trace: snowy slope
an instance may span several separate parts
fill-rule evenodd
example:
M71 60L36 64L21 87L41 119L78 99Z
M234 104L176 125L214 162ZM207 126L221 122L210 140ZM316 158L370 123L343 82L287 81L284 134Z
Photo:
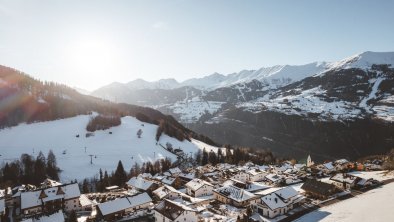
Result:
M394 208L394 202L392 201L394 198L394 183L391 183L379 188L369 191L366 193L355 197L320 209L304 216L295 221L300 222L314 222L318 221L323 222L351 222L355 221L362 222L368 222L372 221L377 222L381 222L394 221L394 215L392 211Z
M158 126L141 122L133 117L124 117L120 126L111 128L103 131L96 131L94 136L86 138L85 136L86 132L85 128L89 120L90 116L86 115L82 115L77 117L47 122L43 122L31 124L21 124L15 127L0 130L0 162L18 159L22 153L28 153L36 156L40 150L46 155L51 148L57 157L59 167L64 171L61 174L62 180L67 181L73 179L82 179L86 177L91 177L97 174L100 168L105 169L110 172L115 170L118 161L122 160L125 170L129 170L135 162L141 163L147 161L152 161L160 158L169 157L175 162L176 156L157 145L155 138L157 127ZM158 143L165 145L168 141L172 144L174 148L180 148L187 154L194 152L205 147L210 151L213 147L204 143L195 140L182 142L163 134ZM136 133L140 128L143 131L142 138L138 139ZM91 166L90 159L89 154L96 155ZM62 154L65 149L67 154ZM88 149L85 154L85 147ZM79 139L75 136L79 134ZM111 130L112 134L108 134Z

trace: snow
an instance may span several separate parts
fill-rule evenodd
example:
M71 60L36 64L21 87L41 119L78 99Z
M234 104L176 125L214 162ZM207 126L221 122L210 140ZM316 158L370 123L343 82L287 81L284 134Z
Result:
M130 197L127 197L116 199L115 200L102 203L97 206L100 210L103 215L106 215L120 211L131 208L136 207L136 206L151 202L152 200L147 193L143 193L138 195Z
M296 220L298 222L313 222L317 221L324 222L350 222L354 221L363 222L367 222L371 221L378 222L394 221L394 215L392 211L394 208L394 202L392 201L394 198L394 183L390 183L379 188L374 189L350 199L339 202L335 204L324 207L316 211L310 213Z
M166 157L176 160L176 156L156 144L155 135L158 126L142 122L133 117L122 117L122 125L105 130L94 132L94 136L86 138L86 126L90 118L90 115L81 115L75 117L53 121L28 124L21 124L17 126L0 130L0 162L11 161L19 159L22 152L36 156L40 150L46 155L51 148L57 157L58 166L62 169L61 178L65 182L76 179L81 180L87 177L98 175L99 169L106 170L110 173L115 170L119 160L121 160L126 171L130 169L136 162L140 164L147 161L152 161ZM183 149L184 153L196 152L204 147L215 149L215 148L197 140L193 140L190 142L186 140L182 142L163 134L158 143L163 144L170 142L174 148L179 148ZM138 140L136 133L141 128L143 132L142 137ZM90 159L89 154L93 155L93 164L90 164ZM62 154L65 149L67 154ZM79 139L75 136L80 134Z
M267 97L263 97L256 100L238 104L237 107L243 108L252 112L260 112L264 107L270 110L281 112L288 114L302 115L306 115L310 113L320 114L318 115L332 119L354 118L358 117L361 113L361 111L356 105L346 101L338 101L328 102L320 99L318 95L323 95L327 92L320 87L316 87L308 90L299 91L297 95L279 96L273 99Z
M60 211L58 212L48 216L44 216L37 219L30 219L22 220L22 222L55 222L53 221L59 222L63 222L65 221L64 216L62 211Z
M213 114L219 110L224 102L208 101L204 101L199 97L194 97L194 98L184 101L179 101L169 107L172 111L174 113L179 115L180 116L180 120L185 123L192 123L197 121L200 117L206 113Z
M376 94L379 86L384 79L385 78L379 78L375 80L374 79L374 84L370 93L368 97L364 98L360 103L359 105L362 107L367 108L365 109L369 110L368 107L367 102L372 99L375 99L376 98Z
M353 172L349 172L348 174L352 175L365 179L369 179L371 178L376 180L381 181L392 179L394 179L394 172L382 171L355 171Z
M394 52L372 52L368 51L366 52L360 53L347 58L340 61L331 63L328 65L330 69L343 69L356 68L365 69L369 68L374 64L387 64L392 66L390 67L394 67Z

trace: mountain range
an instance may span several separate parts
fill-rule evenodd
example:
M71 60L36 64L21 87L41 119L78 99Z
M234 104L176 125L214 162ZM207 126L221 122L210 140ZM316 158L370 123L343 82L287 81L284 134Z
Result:
M303 65L280 65L253 70L246 70L226 75L216 73L200 78L190 79L180 83L172 79L168 79L151 82L136 80L125 84L114 83L93 91L91 95L113 101L140 105L157 109L164 113L172 115L179 121L197 132L207 134L220 143L231 143L240 145L269 148L283 155L294 154L301 157L311 153L322 159L334 157L371 155L393 147L394 95L394 52L371 52L367 51L335 62L315 62Z

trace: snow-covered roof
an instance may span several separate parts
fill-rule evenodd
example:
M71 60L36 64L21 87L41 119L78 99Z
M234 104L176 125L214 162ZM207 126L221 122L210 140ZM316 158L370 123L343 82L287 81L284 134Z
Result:
M171 186L170 186L165 185L153 191L154 196L155 195L161 199L165 197L167 195L172 192L175 193L180 193L180 192L176 190L176 189Z
M93 201L88 198L85 194L82 194L79 199L80 201L81 206L83 207L87 206L91 206L94 205Z
M352 175L344 175L340 173L339 173L335 175L330 178L330 180L336 181L339 182L344 182L350 184L351 184L356 181L359 177Z
M333 162L329 162L322 165L328 170L334 170L335 168L332 163Z
M29 191L21 192L21 209L26 209L38 206L41 206L42 202L45 202L60 199L64 199L66 200L75 198L79 198L81 194L77 183L72 183L74 184L60 185L62 186L53 187L31 191ZM43 195L40 197L41 193Z
M132 177L127 183L128 185L136 188L142 190L146 190L150 188L154 183L154 182L147 180L141 177Z
M286 200L293 197L297 196L299 194L293 187L289 186L284 188L283 188L274 192L276 194L283 199Z
M262 197L261 199L263 203L267 205L271 210L275 210L279 208L285 207L287 205L274 193L272 193Z
M162 178L161 182L168 185L172 185L176 179L177 178L169 177L166 177Z
M197 179L194 179L185 184L186 187L190 188L190 189L195 191L199 189L203 186L205 185L214 187L213 186L212 184L204 180L199 179L195 178Z
M172 174L178 174L183 172L177 167L176 167L174 168L169 169L169 172Z
M338 159L340 160L336 160L335 163L336 164L340 164L340 165L344 164L349 163L349 161L345 159Z
M242 189L232 185L230 185L228 186L219 188L215 190L214 191L229 198L238 202L246 201L248 200L257 197L254 194Z
M143 193L135 196L119 198L112 201L105 202L98 205L97 206L100 210L100 211L104 216L110 214L125 210L125 209L132 208L136 206L151 202L152 200L148 194L147 193Z
M280 180L281 178L282 180L282 177L276 174L269 174L265 176L267 179L273 182L276 182Z
M177 218L185 211L197 211L183 204L173 201L165 199L163 201L158 204L155 208L156 211L173 221Z
M296 202L298 198L293 198L298 196L301 197L297 191L293 188L294 187L289 186L287 187L281 188L272 192L268 194L267 194L261 198L262 202L266 204L270 209L275 210L279 208L285 207L287 205L295 203L290 201L289 201L292 197Z

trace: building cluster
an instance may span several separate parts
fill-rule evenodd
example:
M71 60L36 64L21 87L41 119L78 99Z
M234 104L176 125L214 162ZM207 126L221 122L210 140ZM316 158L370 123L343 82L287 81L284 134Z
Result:
M364 178L348 173L349 169L356 170L377 170L382 169L380 163L372 163L361 165L343 159L316 165L309 156L306 164L295 164L287 161L277 165L257 165L249 162L241 166L222 163L215 166L207 165L182 170L177 167L156 175L145 173L129 179L125 187L120 188L116 186L106 187L106 192L81 194L80 189L77 183L63 184L48 179L39 187L25 185L0 191L0 215L11 214L23 221L40 221L39 218L55 217L57 221L65 221L65 216L72 211L78 212L78 215L85 215L84 221L106 221L129 220L136 218L143 217L162 222L181 221L213 221L242 220L246 218L253 221L263 221L275 218L284 218L299 210L303 205L335 198L348 193L353 189L367 189L378 185L379 181L372 179ZM7 213L6 208L13 211Z

